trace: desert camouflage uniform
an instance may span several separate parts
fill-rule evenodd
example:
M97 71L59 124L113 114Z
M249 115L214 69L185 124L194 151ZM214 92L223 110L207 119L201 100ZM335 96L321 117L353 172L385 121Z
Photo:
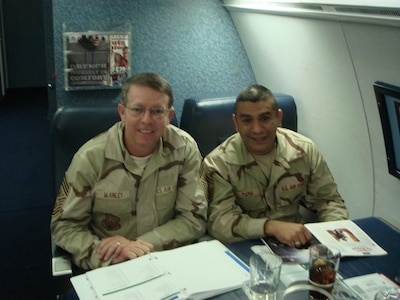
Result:
M224 242L231 242L246 239L258 238L264 236L264 225L266 221L271 219L293 222L304 222L299 212L299 201L303 198L307 207L316 211L320 221L347 219L348 213L343 201L337 190L336 185L325 161L313 142L309 139L288 129L277 128L277 147L269 181L253 157L246 149L239 134L234 134L213 151L204 159L201 172L208 184L209 213L208 230L210 234Z
M74 157L71 164L64 177L52 216L51 229L55 243L70 252L76 265L84 269L92 269L105 265L97 257L97 248L100 238L120 235L132 240L137 238L152 243L157 250L168 249L196 239L204 234L206 227L207 205L198 174L201 161L201 156L195 142L187 133L172 125L167 126L166 131L159 146L148 160L143 175L139 175L138 168L124 146L122 138L123 124L119 122L104 133L94 138L81 147Z

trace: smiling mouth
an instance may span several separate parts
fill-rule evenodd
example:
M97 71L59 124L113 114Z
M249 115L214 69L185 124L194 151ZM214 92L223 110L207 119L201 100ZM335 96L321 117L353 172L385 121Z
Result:
M153 132L152 130L139 130L140 133L145 134L149 134Z
M251 141L252 140L255 142L262 142L266 140L266 137L251 137Z

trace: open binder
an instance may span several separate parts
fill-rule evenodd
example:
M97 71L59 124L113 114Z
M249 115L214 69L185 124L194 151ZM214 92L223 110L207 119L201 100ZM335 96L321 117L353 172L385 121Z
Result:
M243 282L249 279L249 267L244 263L219 241L211 240L160 252L154 252L133 260L110 266L93 270L81 275L72 277L71 281L80 299L199 299L203 299L240 288Z

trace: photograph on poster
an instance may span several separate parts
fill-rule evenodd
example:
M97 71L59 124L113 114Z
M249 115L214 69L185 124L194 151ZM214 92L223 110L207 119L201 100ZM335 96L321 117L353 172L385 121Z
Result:
M110 60L110 74L112 82L112 85L122 85L123 81L128 77L129 57L129 50L128 45L129 43L127 34L110 34L110 51L111 55Z

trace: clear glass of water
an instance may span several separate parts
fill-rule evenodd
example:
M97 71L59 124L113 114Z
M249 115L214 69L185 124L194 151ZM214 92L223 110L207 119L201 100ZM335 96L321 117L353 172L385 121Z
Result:
M263 300L275 300L279 286L282 261L281 257L271 253L269 251L265 250L251 256L250 259L250 292L252 299Z

